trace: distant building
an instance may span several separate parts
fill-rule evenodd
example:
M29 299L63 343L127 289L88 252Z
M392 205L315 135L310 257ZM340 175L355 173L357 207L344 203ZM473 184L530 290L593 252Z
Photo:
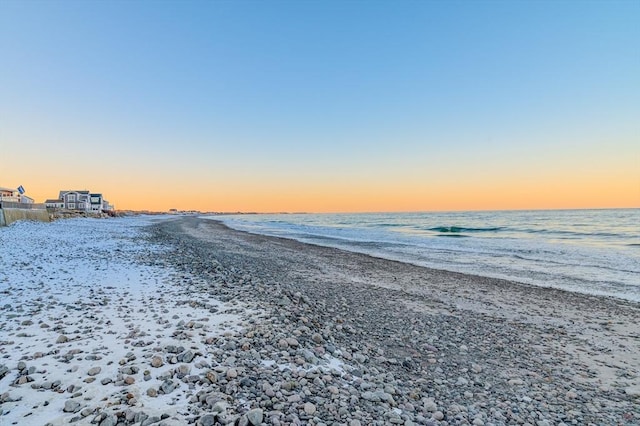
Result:
M60 191L59 196L59 200L63 201L65 209L69 210L90 211L90 194L88 190L72 190L68 191Z
M6 226L20 220L32 220L46 222L50 220L49 214L45 208L44 204L36 204L32 198L24 195L25 191L24 187L20 186L16 189L10 188L0 187L0 226Z
M91 193L89 197L90 203L90 210L93 212L100 212L103 208L103 198L102 194Z
M115 209L114 205L110 204L107 200L103 200L102 205L102 210L107 212L115 210Z
M8 188L0 187L0 199L7 199L5 198L13 197L15 192L17 192L17 190L10 189Z
M46 199L45 204L46 208L59 209L65 208L64 207L64 203L62 200L56 199Z
M15 189L0 187L0 201L28 204L34 204L34 199L31 198L19 192L18 189Z
M110 211L114 209L112 205L108 201L104 199L102 194L98 193L91 193L87 190L64 190L59 192L59 198L46 200L45 204L47 208L58 209L63 209L75 211L90 212L98 213L104 211Z

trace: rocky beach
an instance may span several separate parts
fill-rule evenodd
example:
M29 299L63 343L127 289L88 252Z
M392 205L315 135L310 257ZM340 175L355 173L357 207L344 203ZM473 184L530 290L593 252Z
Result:
M231 230L216 221L194 217L129 217L110 219L67 219L48 224L21 222L0 231L0 425L35 425L90 424L101 425L301 425L640 425L640 304L612 298L590 296L489 278L430 269L349 252Z

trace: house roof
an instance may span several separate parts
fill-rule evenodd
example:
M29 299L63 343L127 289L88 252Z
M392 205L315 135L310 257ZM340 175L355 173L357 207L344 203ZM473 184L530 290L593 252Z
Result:
M4 191L15 192L18 190L13 188L0 187L0 191Z
M48 203L63 203L63 200L59 199L47 199L46 201L45 199L45 204Z
M61 190L59 194L59 198L63 198L64 194L71 193L85 194L89 194L89 191L87 190Z

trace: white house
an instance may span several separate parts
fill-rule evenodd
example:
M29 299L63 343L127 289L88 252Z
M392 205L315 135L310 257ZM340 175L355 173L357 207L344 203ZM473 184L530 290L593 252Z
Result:
M22 203L33 204L35 200L23 194L20 194L19 190L10 188L0 187L0 201L12 202L17 203Z
M13 202L17 202L17 199L15 194L19 191L8 188L0 187L0 200L8 201Z
M47 208L60 209L64 208L64 203L62 200L58 199L47 199L45 202L46 209Z
M103 199L102 210L106 212L110 211L114 211L115 209L114 205L110 204L108 201Z
M103 198L102 194L91 193L90 196L90 210L93 212L98 212L102 211L103 207Z

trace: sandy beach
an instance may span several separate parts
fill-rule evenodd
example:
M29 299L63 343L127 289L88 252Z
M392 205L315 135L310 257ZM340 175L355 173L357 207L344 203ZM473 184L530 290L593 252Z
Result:
M130 217L117 219L70 219L49 224L21 222L0 230L0 425L123 424L356 425L572 425L640 425L640 304L425 268L349 252L231 230L216 221L191 217L167 218Z

